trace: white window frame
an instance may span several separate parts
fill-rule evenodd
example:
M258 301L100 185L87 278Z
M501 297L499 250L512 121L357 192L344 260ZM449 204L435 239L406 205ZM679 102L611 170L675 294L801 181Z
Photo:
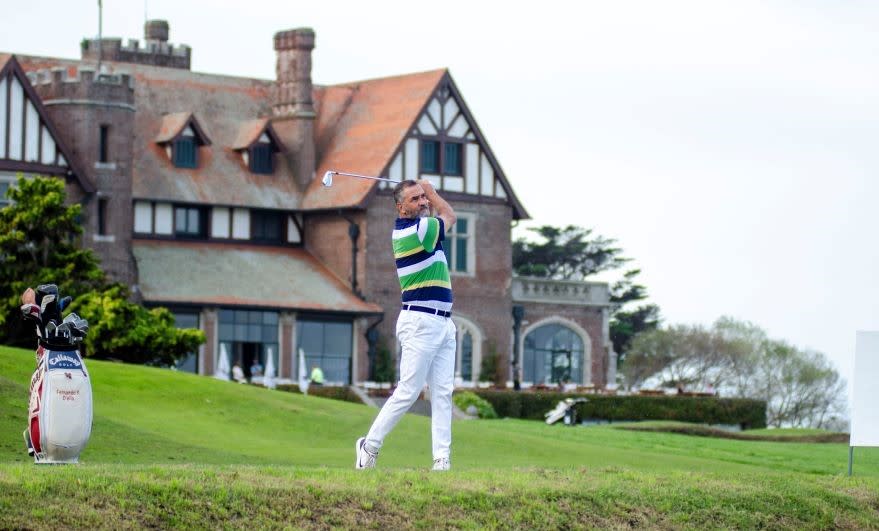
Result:
M465 271L458 271L454 269L455 259L454 253L457 237L454 231L457 229L457 223L447 230L443 245L448 261L450 275L474 277L476 273L475 241L476 237L476 230L477 214L472 212L456 212L457 220L466 219L468 228L466 233L467 245L467 263Z

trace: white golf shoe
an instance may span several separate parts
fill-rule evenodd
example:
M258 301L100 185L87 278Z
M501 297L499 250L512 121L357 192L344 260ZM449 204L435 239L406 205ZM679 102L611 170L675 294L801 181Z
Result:
M450 470L450 466L451 466L449 458L438 458L433 460L433 464L432 471L446 471Z
M375 468L375 464L377 456L378 455L367 450L365 446L365 437L361 437L356 442L355 446L356 456L355 469L368 469Z

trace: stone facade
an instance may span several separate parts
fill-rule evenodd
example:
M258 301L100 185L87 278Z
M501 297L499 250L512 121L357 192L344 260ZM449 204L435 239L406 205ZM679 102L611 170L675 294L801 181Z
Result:
M96 76L94 70L81 67L73 77L65 70L57 68L47 72L37 72L33 77L33 85L62 137L82 166L87 169L98 190L94 196L81 196L84 214L85 236L87 243L99 254L103 267L115 278L130 285L136 282L135 265L130 251L132 232L131 203L132 142L135 136L134 125L134 99L133 80L129 75ZM100 161L102 128L106 131L104 152L105 160ZM73 200L79 199L78 187L70 185Z

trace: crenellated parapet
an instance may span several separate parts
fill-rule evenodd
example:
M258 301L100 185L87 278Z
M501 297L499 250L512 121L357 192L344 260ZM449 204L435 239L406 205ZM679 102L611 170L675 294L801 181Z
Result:
M191 61L191 48L186 45L173 45L168 42L169 28L167 21L161 20L150 20L145 23L145 41L142 46L137 39L129 39L125 45L120 38L84 39L81 45L81 59L96 62L100 59L105 61L124 62L190 70Z
M97 75L94 68L82 66L78 67L57 67L50 70L39 70L28 73L31 83L45 104L50 106L65 103L109 104L134 110L134 79L130 74L121 72Z

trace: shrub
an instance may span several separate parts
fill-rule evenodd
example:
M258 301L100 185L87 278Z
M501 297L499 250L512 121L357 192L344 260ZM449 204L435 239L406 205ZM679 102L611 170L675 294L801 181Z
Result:
M492 419L499 418L493 407L489 402L472 392L468 391L458 392L453 394L453 401L456 407L466 412L471 405L476 408L478 417L484 419Z
M578 417L585 419L596 419L612 421L667 420L711 424L734 424L746 429L764 428L766 424L766 403L760 400L710 397L576 395L557 392L521 392L502 390L479 390L475 393L490 402L499 416L504 417L543 420L546 412L554 408L560 400L577 396L587 397L589 401L578 405Z
M351 402L361 404L363 403L357 395L347 386L324 386L310 385L308 389L308 395L331 399ZM287 392L300 393L299 385L295 384L279 384L275 389Z

